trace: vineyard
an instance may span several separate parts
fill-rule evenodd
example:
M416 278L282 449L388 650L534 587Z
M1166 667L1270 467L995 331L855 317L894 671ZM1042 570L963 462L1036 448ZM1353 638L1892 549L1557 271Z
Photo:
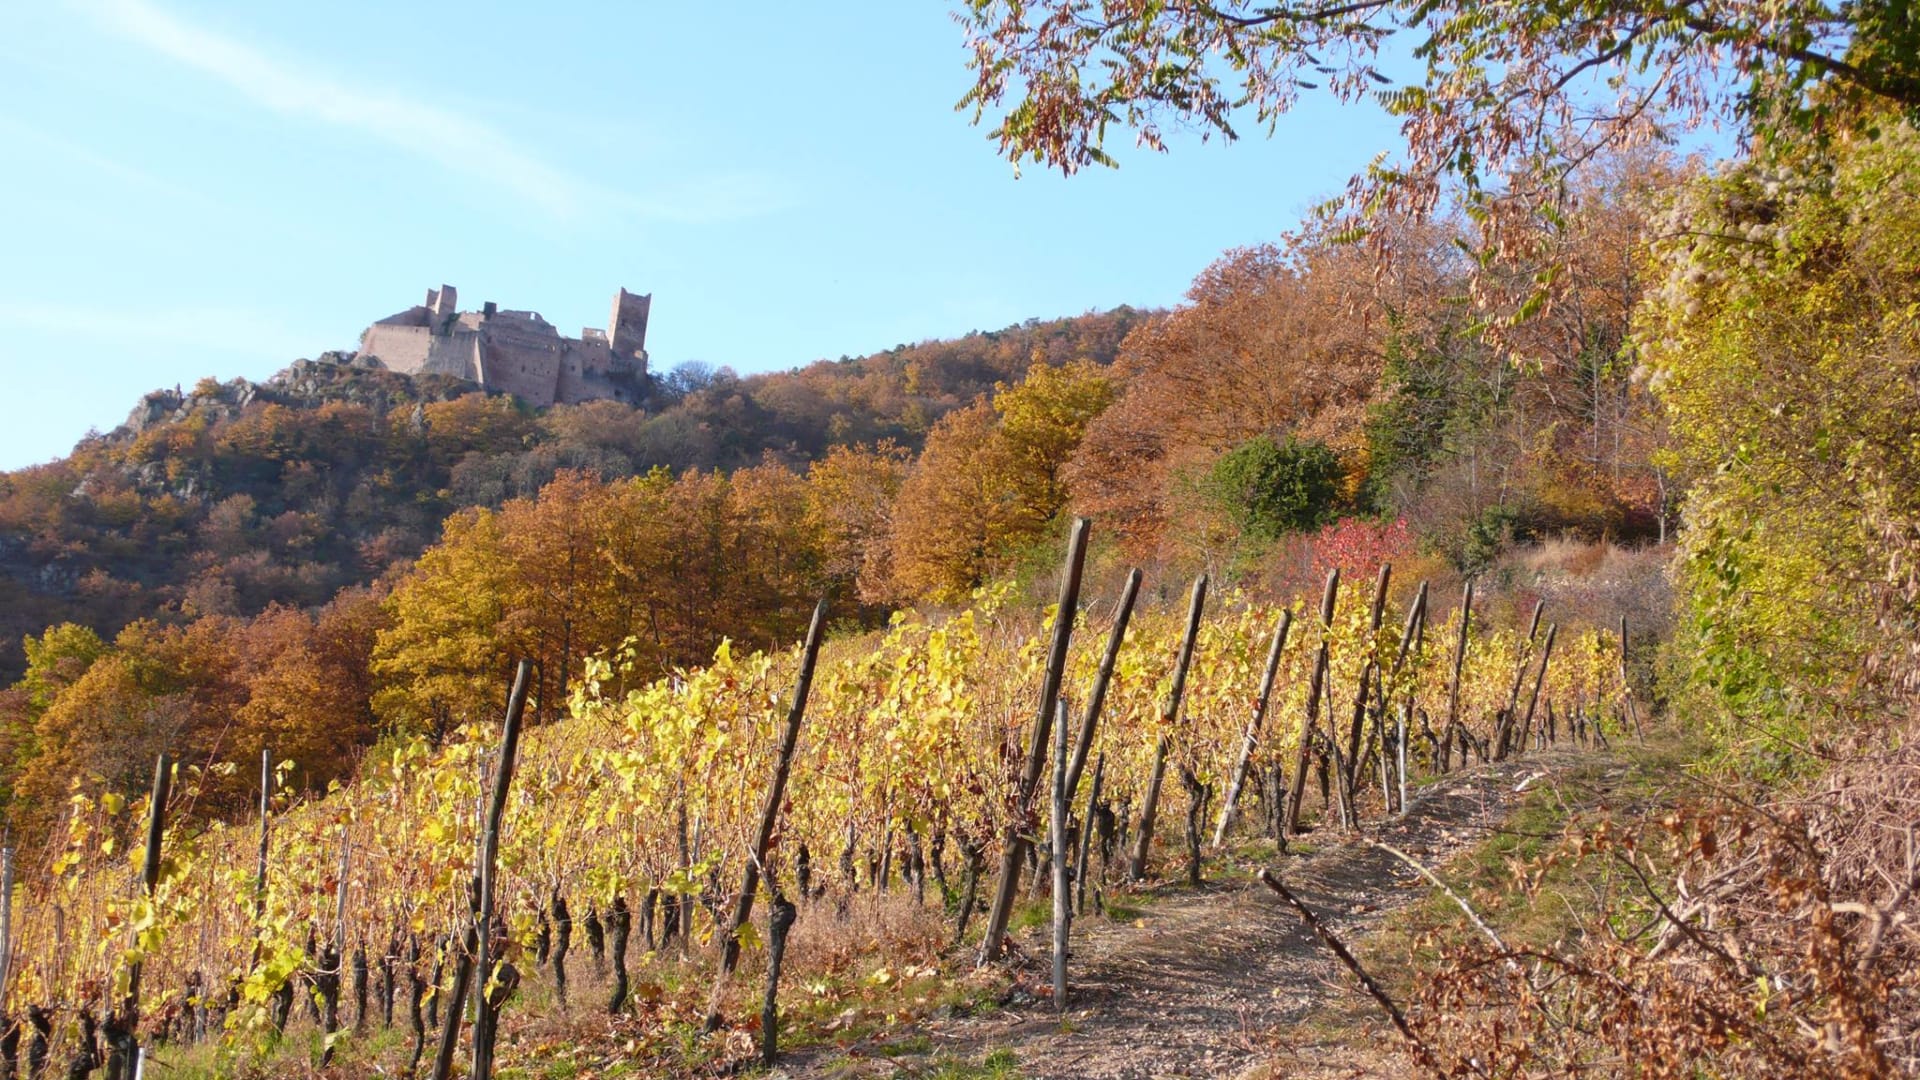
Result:
M1 1074L133 1077L142 1055L208 1046L246 1060L310 1024L324 1061L343 1041L395 1030L399 1065L417 1075L490 1074L497 1031L532 1012L635 1012L651 966L703 972L712 994L697 1027L773 1056L780 958L791 925L860 917L859 900L886 896L942 920L943 964L997 961L1021 897L1051 897L1056 1004L1071 995L1070 923L1131 881L1180 875L1200 881L1205 852L1236 837L1334 833L1399 813L1425 777L1572 737L1590 742L1637 720L1623 677L1624 627L1560 627L1536 604L1503 626L1474 608L1473 590L1444 600L1380 567L1371 579L1329 578L1322 593L1283 608L1193 583L1186 604L1136 605L1142 582L1082 583L1086 526L1074 528L1057 605L1041 619L990 590L943 618L902 612L884 632L824 641L824 604L804 644L744 656L723 642L709 665L636 687L618 653L593 661L559 721L520 732L530 680L526 664L499 720L385 744L349 787L296 799L270 758L262 762L258 819L197 824L192 803L210 765L159 763L154 802L74 797L64 835L41 857L9 858Z

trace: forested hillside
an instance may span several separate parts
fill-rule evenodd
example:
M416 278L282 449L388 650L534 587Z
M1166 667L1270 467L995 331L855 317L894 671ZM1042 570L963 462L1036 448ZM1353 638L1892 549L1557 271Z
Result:
M86 439L66 459L0 476L1 675L18 677L20 635L68 619L111 633L135 618L254 614L275 603L303 607L324 603L346 585L366 585L420 553L452 511L533 495L563 470L582 470L603 479L640 475L660 466L677 471L728 471L769 460L801 467L835 447L888 441L913 450L939 417L1040 361L1109 363L1141 314L1124 307L1109 313L1045 321L744 379L700 364L685 364L655 380L647 406L639 410L599 403L535 413L446 377L416 379L349 364L301 361L262 384L202 382L186 393L158 391L141 402L123 429Z
M1070 511L1096 521L1103 560L1139 560L1159 581L1207 568L1271 596L1295 592L1340 560L1423 558L1452 577L1484 571L1514 542L1562 535L1627 542L1658 540L1670 515L1648 398L1620 361L1646 189L1675 167L1661 158L1619 162L1585 197L1566 243L1594 280L1532 328L1536 360L1520 368L1474 334L1458 301L1469 280L1447 227L1408 228L1384 280L1368 253L1311 234L1223 255L1170 314L1121 309L746 379L689 366L662 376L645 408L602 402L532 413L511 400L339 363L305 361L263 385L203 383L189 395L151 395L128 428L84 442L69 459L6 477L12 629L26 644L24 681L3 701L8 755L0 781L17 827L35 834L63 802L71 776L131 795L156 744L209 763L276 747L306 785L349 776L358 751L388 733L448 730L488 709L513 656L538 659L537 711L558 710L589 657L623 649L643 677L703 661L723 638L769 648L798 635L815 596L829 596L843 625L873 624L898 604L960 602L986 581L1044 570Z

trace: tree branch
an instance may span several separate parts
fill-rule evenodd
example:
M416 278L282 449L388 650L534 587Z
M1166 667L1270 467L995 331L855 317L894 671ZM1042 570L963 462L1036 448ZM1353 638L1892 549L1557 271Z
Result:
M1413 1031L1401 1009L1361 965L1341 941L1288 889L1268 870L1263 868L1259 873L1259 880L1293 908L1307 926L1319 939L1359 980L1367 992L1387 1014L1394 1025L1413 1048L1417 1062L1424 1068L1441 1073L1437 1058L1430 1047Z

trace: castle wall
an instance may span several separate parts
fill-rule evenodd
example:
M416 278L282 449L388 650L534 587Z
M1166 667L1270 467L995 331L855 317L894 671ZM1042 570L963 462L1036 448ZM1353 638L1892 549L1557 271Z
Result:
M428 302L373 324L362 334L361 353L378 357L388 369L407 374L445 374L472 381L488 391L511 393L537 407L609 398L630 399L646 369L644 337L651 296L636 296L622 289L616 296L608 332L585 331L580 339L566 338L535 312L499 310L490 303L483 312L453 313L454 291L449 285L429 292Z
M516 394L534 406L546 406L555 403L563 353L563 340L552 326L529 315L503 312L486 322L482 332L488 388Z
M550 351L488 341L481 344L486 374L485 386L489 390L514 394L535 407L551 406L558 400L556 393L560 380L560 357L557 349Z
M475 360L481 337L479 330L454 329L450 334L431 336L427 359L421 370L425 373L449 375L485 384Z
M567 340L555 389L556 401L570 403L619 396L606 377L616 364L610 348L604 339L598 340Z
M373 324L363 334L360 349L361 354L377 356L388 369L407 374L420 374L427 365L431 335L427 327L383 324Z

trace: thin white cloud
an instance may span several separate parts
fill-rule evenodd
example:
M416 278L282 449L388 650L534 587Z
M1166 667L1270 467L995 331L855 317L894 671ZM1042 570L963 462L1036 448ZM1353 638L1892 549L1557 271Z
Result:
M624 210L649 219L698 222L753 216L785 204L770 185L754 177L720 176L710 184L657 193L609 191L546 162L495 127L456 110L412 98L399 92L348 84L339 77L287 55L271 55L247 43L184 20L146 0L80 0L105 30L221 81L260 107L356 132L459 173L505 189L555 217L574 218L589 210Z
M147 347L193 348L221 354L234 353L269 362L286 363L297 357L317 355L316 335L299 329L263 310L229 307L179 307L136 309L64 303L0 300L0 332L59 336L61 340L124 349Z
M697 177L660 186L639 194L616 196L614 201L640 216L689 224L702 224L735 220L777 212L792 207L798 201L790 190L775 185L759 174L743 172L728 172Z
M0 116L0 136L10 143L32 147L41 154L49 154L130 187L149 189L174 198L191 196L188 190L162 180L145 170L87 148L76 142L28 125L13 117Z

